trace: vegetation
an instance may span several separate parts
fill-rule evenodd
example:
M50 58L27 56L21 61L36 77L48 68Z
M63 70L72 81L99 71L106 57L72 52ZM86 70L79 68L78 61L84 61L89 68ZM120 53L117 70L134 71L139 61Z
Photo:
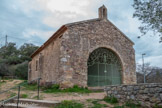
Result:
M47 87L45 87L41 86L40 89L41 90L45 93L60 93L58 92L65 93L71 92L84 93L89 93L93 92L87 89L89 88L79 87L76 85L75 84L72 88L60 89L60 88L59 84L54 84L54 85ZM32 84L28 84L27 81L25 81L21 83L18 85L22 86L23 89L28 90L34 91L37 90L38 86L37 87L37 83Z
M146 75L146 82L149 83L162 83L162 68L157 67L153 66L150 66L150 63L146 63L144 64L144 68ZM144 79L142 78L144 78L143 65L139 64L137 64L136 67L137 79L137 83L143 83Z
M125 106L132 108L139 108L141 106L140 103L136 104L131 101L127 101L125 104Z
M144 35L149 31L153 31L154 33L158 33L160 37L160 42L162 42L162 25L161 27L162 23L162 7L161 9L162 4L161 0L134 0L134 2L133 6L135 10L134 15L133 13L133 17L137 17L141 22L142 20L143 25L140 27L139 28L143 36Z
M126 108L123 106L114 106L116 107L112 107L115 108Z
M21 96L19 97L23 98L27 98L29 96L26 94L21 94Z
M107 107L107 105L98 103L98 101L96 100L94 101L92 101L92 102L94 106L91 108L100 108Z
M124 105L120 106L119 105L114 107L115 108L141 108L141 106L138 102L138 104L135 104L135 103L131 101L127 101Z
M11 93L9 97L9 98L13 97L17 95L16 93Z
M27 84L22 87L25 87L25 90L29 90L33 91L37 90L37 84Z
M3 80L2 82L0 79L0 88L2 84L7 82Z
M83 104L75 102L76 101L64 101L62 102L61 103L61 104L54 108L84 108L83 105Z
M156 104L152 107L155 108L162 108L162 106L160 106Z
M60 86L57 84L55 84L53 85L52 86L47 88L43 88L44 92L47 93L51 93L62 92L66 92L64 93L68 92L72 92L85 93L90 93L91 91L87 89L89 88L79 87L76 85L75 84L72 88L60 89Z
M114 96L106 96L106 98L105 96L103 100L108 103L114 104L118 103L117 97L116 99Z
M16 76L18 78L23 79L27 79L28 66L28 62L32 59L30 57L33 52L39 47L32 44L28 44L26 43L19 48L17 48L15 43L8 43L8 45L6 46L1 47L0 50L0 76L4 77L5 76Z

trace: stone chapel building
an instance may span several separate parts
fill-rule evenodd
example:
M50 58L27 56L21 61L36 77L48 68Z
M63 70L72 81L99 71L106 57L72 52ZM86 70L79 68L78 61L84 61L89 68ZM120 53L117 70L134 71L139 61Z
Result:
M39 48L32 54L32 60L29 64L28 80L29 82L36 78L41 77L41 85L54 84L60 84L60 86L64 88L68 87L72 87L73 85L77 85L87 87L97 87L109 85L122 84L136 84L135 61L135 51L133 47L134 43L114 25L107 19L107 9L104 5L99 8L99 18L83 21L66 24L61 27Z

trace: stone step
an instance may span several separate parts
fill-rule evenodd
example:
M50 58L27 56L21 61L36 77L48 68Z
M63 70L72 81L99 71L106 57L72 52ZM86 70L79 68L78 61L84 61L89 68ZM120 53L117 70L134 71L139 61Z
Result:
M19 103L18 108L50 108L48 107L43 107L35 105L33 105L23 104ZM4 106L0 106L0 108L17 108L17 104L15 103L10 103L6 104Z
M24 108L30 108L28 107L33 108L38 108L36 107L41 108L47 108L56 106L61 103L58 101L54 101L40 100L26 99L20 99L19 101L19 105L23 106L21 107ZM12 101L14 102L12 103L17 103L17 99L16 99ZM24 106L26 107L23 107Z
M96 92L104 92L105 87L88 87L89 90Z

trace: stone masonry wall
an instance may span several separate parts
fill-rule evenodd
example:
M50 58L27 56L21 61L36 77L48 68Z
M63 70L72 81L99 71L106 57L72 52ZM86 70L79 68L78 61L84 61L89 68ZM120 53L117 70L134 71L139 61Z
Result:
M151 108L156 104L160 106L162 106L162 84L157 84L151 83L153 84L145 84L127 85L111 86L106 87L106 89L105 90L108 96L115 96L119 101L124 102L131 100L135 101L133 102L137 102L141 103L141 105L149 107L151 107Z
M133 43L122 34L110 21L103 19L94 19L96 20L92 20L83 22L69 24L65 25L68 29L67 30L63 35L62 37L62 41L60 51L61 49L60 58L60 72L62 75L62 83L61 83L63 87L70 87L76 84L80 86L87 86L87 63L90 53L96 49L102 47L107 48L115 52L120 59L122 63L122 70L123 68L122 75L122 83L125 84L134 84L136 83L135 62L135 52L133 47Z
M113 51L114 51L121 61L122 65L122 71L121 75L123 84L135 84L136 82L135 63L135 52L133 47L133 43L127 38L109 21L105 19L100 19L96 18L98 19L74 23L65 25L68 29L63 33L61 37L59 37L52 42L47 46L38 54L33 57L31 63L30 61L31 68L29 72L30 74L29 82L34 79L38 78L40 74L42 79L40 84L48 84L46 83L52 84L56 83L60 84L62 88L72 87L74 85L85 86L83 87L88 86L87 83L88 71L87 62L90 54L96 49L102 47L109 49ZM42 55L42 62L41 66L36 72L36 61L39 60L40 54Z
M30 78L28 78L29 82L34 79L38 78L39 76L40 74L41 76L41 84L43 85L47 85L45 86L57 83L59 83L59 77L60 79L59 74L60 76L59 71L59 67L60 57L59 59L60 52L60 48L61 40L59 37L52 42L46 47L38 54L32 58L32 61L30 62L31 68L30 74ZM42 57L42 61L40 62L39 62L39 54L41 53ZM38 69L36 72L36 61L38 61L39 63L38 62ZM41 63L42 68L41 66L40 68L40 64Z

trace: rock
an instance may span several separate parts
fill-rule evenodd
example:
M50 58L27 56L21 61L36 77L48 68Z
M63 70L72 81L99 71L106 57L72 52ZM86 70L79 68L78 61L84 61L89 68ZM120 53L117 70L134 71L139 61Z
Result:
M162 103L159 103L158 106L161 107L162 107Z
M160 98L162 102L162 94L160 94Z
M135 90L139 90L140 89L139 86L135 86L134 89Z
M135 98L133 94L132 96L131 94L130 99L134 100Z
M145 88L144 91L145 94L149 93L149 89L147 88Z
M126 87L123 87L122 90L125 91L126 91Z
M128 86L127 89L129 91L133 91L133 86Z
M114 88L116 87L114 86L111 88L110 88L112 91L112 95L114 95L122 102L130 100L134 100L134 101L142 103L141 105L144 106L148 105L146 106L149 108L153 108L151 107L155 104L161 104L162 102L162 93L160 93L158 92L162 90L162 89L160 85L157 86L157 84L153 85L155 84L138 84L134 86L128 85L124 85L119 87L121 88L120 90L117 85L115 90Z
M154 88L150 88L149 92L150 90L150 93L154 93L155 92Z

